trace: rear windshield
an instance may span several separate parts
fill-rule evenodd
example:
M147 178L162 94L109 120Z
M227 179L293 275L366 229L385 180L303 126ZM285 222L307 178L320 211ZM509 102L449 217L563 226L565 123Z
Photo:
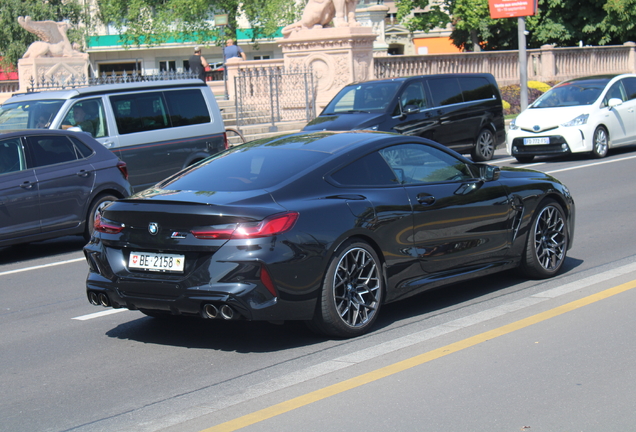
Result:
M287 148L249 147L249 145L237 147L207 159L192 167L185 175L182 173L173 177L160 185L163 189L205 191L245 191L270 188L311 167L328 157L329 153Z
M587 105L593 104L599 97L607 84L611 80L607 79L596 79L594 80L587 80L567 82L558 85L549 90L533 103L531 108L540 108L561 107Z
M65 100L41 100L39 101L33 101L14 103L8 103L0 106L0 130L30 129L39 128L48 128L62 106Z
M327 106L321 115L326 115L351 112L383 112L388 108L391 101L395 96L398 88L402 82L370 82L347 86L341 90Z

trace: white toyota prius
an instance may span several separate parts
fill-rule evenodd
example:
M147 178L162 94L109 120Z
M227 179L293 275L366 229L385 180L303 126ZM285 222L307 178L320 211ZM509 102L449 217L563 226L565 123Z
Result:
M636 144L636 74L622 74L620 75L602 75L577 78L560 83L545 93L511 122L506 141L508 153L523 163L531 162L538 155L554 155L587 152L597 159L607 156L608 149L624 145Z

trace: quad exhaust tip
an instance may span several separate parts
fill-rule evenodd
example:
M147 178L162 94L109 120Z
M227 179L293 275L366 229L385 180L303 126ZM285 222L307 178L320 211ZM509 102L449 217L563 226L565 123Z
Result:
M88 298L90 303L93 305L97 306L101 304L100 303L99 298L97 293L93 291L90 291L88 294Z
M211 319L220 318L227 320L231 320L235 318L236 314L233 308L226 304L224 304L219 308L213 304L205 304L203 307L203 311L204 317Z
M105 293L100 293L99 296L99 301L101 305L105 307L109 307L110 305L110 301L108 297Z

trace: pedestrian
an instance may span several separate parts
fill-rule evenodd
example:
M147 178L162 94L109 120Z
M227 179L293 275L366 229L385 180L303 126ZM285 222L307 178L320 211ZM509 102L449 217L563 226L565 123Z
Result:
M246 60L246 56L242 49L237 45L235 45L235 41L229 38L226 42L226 46L223 51L224 53L224 62L231 58L238 57L243 58L241 59Z
M194 49L194 53L189 59L189 67L191 72L199 77L199 79L205 82L205 70L209 65L205 58L201 54L201 48L197 46Z

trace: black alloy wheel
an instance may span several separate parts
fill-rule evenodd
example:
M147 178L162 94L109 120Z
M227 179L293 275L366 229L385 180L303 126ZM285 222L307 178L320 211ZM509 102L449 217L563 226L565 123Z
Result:
M372 247L365 242L349 240L339 247L331 260L323 283L321 299L314 319L308 323L312 330L331 336L344 338L360 336L370 329L377 318L384 293L384 284L381 262Z
M493 158L495 150L495 139L493 133L488 129L483 129L479 134L472 152L471 156L474 162L481 162L490 160Z
M528 235L526 248L522 262L521 268L526 275L532 278L539 279L551 277L561 269L565 260L569 242L569 238L565 214L560 204L549 198L538 207Z

